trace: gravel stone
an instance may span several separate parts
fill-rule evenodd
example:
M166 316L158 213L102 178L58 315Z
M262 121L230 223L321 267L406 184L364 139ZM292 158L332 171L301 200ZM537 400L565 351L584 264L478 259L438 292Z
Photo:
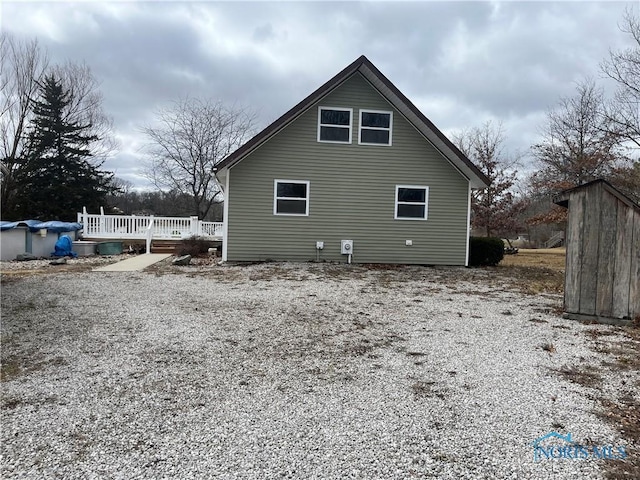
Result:
M168 261L142 272L73 272L2 279L2 478L64 479L125 478L337 478L470 478L602 478L603 460L534 461L532 441L560 426L577 440L603 444L625 444L596 414L599 407L592 389L569 382L553 371L566 366L596 364L607 356L590 349L584 331L590 327L553 314L562 299L556 295L529 295L517 292L487 270L418 267L370 268L355 265L274 263L242 266L191 265L177 268ZM552 343L553 353L540 347Z

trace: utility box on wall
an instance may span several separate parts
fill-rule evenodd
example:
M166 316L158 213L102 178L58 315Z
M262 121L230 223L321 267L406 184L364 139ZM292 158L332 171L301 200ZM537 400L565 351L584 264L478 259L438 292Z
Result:
M345 255L352 254L353 254L353 240L342 240L341 243L341 254Z
M564 301L564 309L568 317L581 320L595 320L603 323L626 324L640 318L640 207L625 195L603 180L597 180L563 192L554 198L555 203L568 209L566 240L566 263Z

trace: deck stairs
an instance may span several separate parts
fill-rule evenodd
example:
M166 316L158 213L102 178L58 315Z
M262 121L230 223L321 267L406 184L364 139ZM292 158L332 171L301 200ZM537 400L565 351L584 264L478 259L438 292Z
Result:
M565 232L563 231L559 231L555 233L543 244L543 248L553 248L561 246L564 244L565 236Z
M162 254L179 255L182 242L181 240L153 240L150 247L151 253L158 254Z

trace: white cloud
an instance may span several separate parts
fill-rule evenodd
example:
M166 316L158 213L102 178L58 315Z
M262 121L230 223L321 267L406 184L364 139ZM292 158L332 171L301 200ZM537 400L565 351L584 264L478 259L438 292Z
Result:
M123 151L105 165L118 169L118 174L139 179L140 154L136 147L141 141L138 126L152 121L154 109L184 95L202 96L250 107L259 112L258 123L264 127L364 52L432 121L446 132L472 127L491 119L504 121L510 148L525 150L534 141L546 110L562 96L573 94L575 82L589 75L598 78L598 65L610 49L622 48L629 39L616 26L629 2L369 2L365 3L259 2L159 2L3 3L2 30L31 39L36 31L42 45L49 49L53 61L85 61L102 82L106 110L113 116Z

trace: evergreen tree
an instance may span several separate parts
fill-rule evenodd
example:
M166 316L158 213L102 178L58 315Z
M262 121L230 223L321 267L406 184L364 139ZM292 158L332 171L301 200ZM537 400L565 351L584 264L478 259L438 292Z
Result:
M31 218L43 220L56 220L73 221L83 206L95 211L103 204L105 197L112 189L110 185L112 174L99 170L100 164L96 165L92 163L90 145L100 139L96 136L89 134L92 125L71 121L66 117L67 107L72 100L69 92L65 90L61 81L49 74L40 85L39 92L40 96L34 106L34 116L30 127L28 147L23 167L16 178L18 190L15 216L20 219Z

